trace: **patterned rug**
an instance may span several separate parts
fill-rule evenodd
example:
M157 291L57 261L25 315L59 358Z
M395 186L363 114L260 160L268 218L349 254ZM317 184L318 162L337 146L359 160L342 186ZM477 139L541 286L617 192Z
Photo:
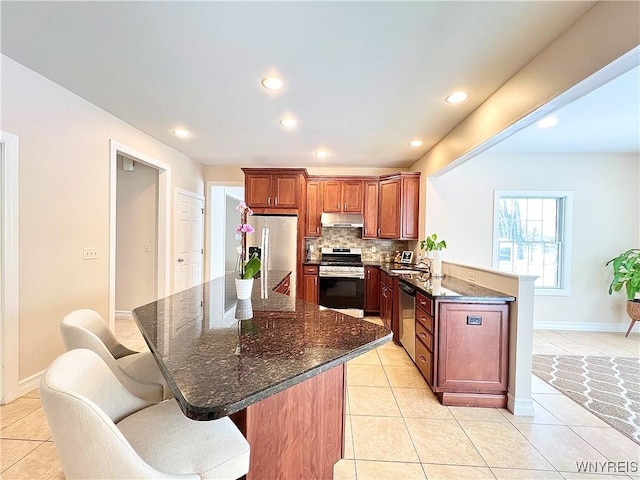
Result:
M634 358L561 355L533 355L533 373L625 435L640 445L640 360Z

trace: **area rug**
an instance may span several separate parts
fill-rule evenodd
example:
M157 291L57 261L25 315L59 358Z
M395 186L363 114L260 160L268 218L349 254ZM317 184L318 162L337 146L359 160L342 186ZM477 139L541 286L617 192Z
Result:
M594 414L614 428L640 444L640 360L636 358L565 355L533 355L533 373Z

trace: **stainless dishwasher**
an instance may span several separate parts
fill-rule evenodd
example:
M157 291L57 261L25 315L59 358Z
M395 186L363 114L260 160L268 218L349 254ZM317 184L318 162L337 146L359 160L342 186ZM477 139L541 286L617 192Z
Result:
M411 358L415 363L415 294L416 296L415 288L401 281L398 283L400 295L399 296L400 318L399 327L400 341Z

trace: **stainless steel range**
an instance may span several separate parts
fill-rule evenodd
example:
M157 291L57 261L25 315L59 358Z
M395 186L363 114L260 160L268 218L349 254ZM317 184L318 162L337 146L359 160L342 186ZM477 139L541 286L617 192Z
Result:
M322 255L319 270L320 283L319 294L319 305L341 311L350 315L362 318L364 314L364 266L362 260L362 250L358 248L321 248Z

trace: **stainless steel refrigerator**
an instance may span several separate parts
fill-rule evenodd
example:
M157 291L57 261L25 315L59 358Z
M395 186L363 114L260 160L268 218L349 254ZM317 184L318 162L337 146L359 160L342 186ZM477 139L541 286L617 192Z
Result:
M257 249L262 261L262 274L263 278L268 270L284 270L291 271L291 295L294 299L296 295L297 236L297 216L273 215L253 215L248 218L248 222L254 227L255 233L247 236L247 249L249 253Z

